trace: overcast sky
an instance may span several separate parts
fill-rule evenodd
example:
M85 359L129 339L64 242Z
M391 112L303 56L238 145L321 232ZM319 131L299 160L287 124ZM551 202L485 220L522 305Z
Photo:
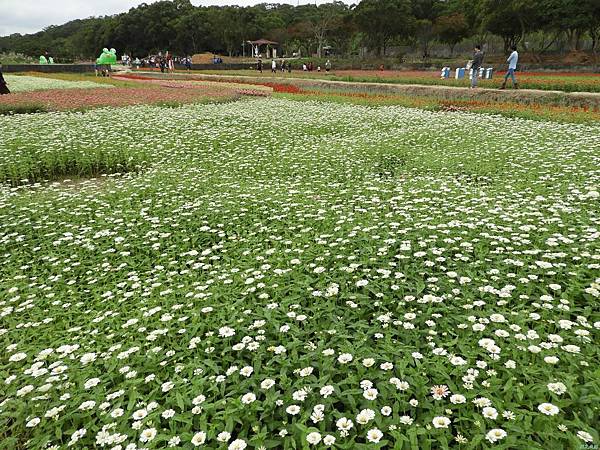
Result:
M37 32L50 25L59 25L74 19L116 14L128 11L132 7L145 2L141 0L0 0L0 36L8 35L14 33L20 33L24 34ZM297 4L299 0L276 0L269 1L261 0L191 0L194 5L228 5L233 4L245 6L261 3L286 3ZM300 4L314 3L315 0L300 0ZM318 5L332 0L317 0ZM146 0L145 3L152 3L157 0Z

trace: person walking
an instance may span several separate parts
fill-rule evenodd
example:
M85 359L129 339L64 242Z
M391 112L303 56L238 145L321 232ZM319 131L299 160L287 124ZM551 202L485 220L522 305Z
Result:
M472 65L471 89L477 88L478 82L479 71L482 65L484 56L480 45L475 45Z
M174 61L172 56L167 50L166 57L166 67L167 73L171 73L174 72Z
M505 89L509 77L511 77L512 82L514 89L519 89L519 86L515 76L515 72L517 68L519 57L516 46L512 46L511 50L513 51L507 60L508 65L508 69L504 78L504 80L500 89Z
M277 62L273 58L271 65L271 67L272 73L276 73L277 69Z
M329 59L328 59L325 64L325 68L326 72L330 72L330 71L332 67L332 65Z
M7 84L4 78L2 71L2 63L0 63L0 95L3 95L10 94L10 90L8 89Z
M258 59L257 65L257 69L262 75L263 71L263 64L261 59Z

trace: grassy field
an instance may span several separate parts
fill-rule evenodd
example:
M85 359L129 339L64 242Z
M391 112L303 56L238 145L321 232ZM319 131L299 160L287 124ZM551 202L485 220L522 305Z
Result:
M598 442L600 295L599 197L600 127L466 113L283 98L271 98L173 108L142 106L0 117L0 170L5 182L0 189L0 379L0 449L125 448L200 448L479 449L565 449Z

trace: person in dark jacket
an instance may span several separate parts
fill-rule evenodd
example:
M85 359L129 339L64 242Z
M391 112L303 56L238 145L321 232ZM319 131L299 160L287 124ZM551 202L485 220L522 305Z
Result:
M10 90L8 89L7 84L3 76L2 69L2 65L0 62L0 95L10 94Z
M474 51L472 66L473 73L472 74L471 84L471 88L476 88L478 84L479 71L482 65L484 56L480 45L476 45Z

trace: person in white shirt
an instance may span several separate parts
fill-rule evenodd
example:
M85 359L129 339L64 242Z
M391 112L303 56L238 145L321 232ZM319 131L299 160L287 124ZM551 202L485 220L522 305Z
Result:
M512 46L512 52L508 59L507 58L508 67L501 89L505 89L509 77L511 78L514 88L518 90L519 86L515 76L515 71L516 71L519 58L519 55L517 51L517 46Z

